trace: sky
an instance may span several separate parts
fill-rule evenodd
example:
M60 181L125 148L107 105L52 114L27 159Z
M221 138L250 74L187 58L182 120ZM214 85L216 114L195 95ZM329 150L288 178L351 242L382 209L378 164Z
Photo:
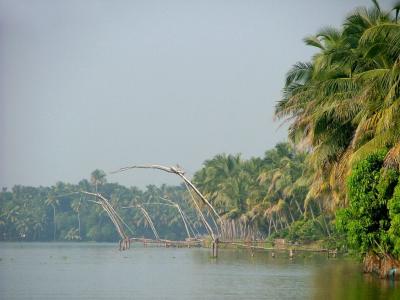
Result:
M76 183L83 178L90 178L90 173L97 168L108 172L127 165L151 163L182 166L190 176L201 167L203 162L219 153L241 153L244 159L261 155L277 143L287 140L286 126L273 118L274 105L280 98L285 74L295 62L309 60L315 50L303 44L302 39L327 25L339 26L347 14L356 7L371 4L366 0L257 1L253 0L156 1L44 0L0 0L0 187L11 187L16 184L36 186L54 184L58 181ZM137 170L106 177L109 182L118 182L125 185L143 187L149 184L178 184L180 180L172 175L150 170ZM390 7L391 1L380 1L384 7Z

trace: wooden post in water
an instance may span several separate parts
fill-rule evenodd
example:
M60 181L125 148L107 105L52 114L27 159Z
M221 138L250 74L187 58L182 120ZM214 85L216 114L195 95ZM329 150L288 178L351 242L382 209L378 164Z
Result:
M213 258L217 258L218 256L218 248L219 240L217 237L212 243L212 256Z

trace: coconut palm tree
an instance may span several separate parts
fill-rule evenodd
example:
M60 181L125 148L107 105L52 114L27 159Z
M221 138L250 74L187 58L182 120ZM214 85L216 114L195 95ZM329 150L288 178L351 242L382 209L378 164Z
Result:
M56 238L56 229L57 231L56 224L56 208L59 204L59 200L54 195L50 194L46 200L45 203L47 206L51 206L53 210L53 239L55 242Z
M100 186L106 183L107 182L106 177L106 173L102 170L96 169L91 173L91 177L90 180L95 189L96 194L98 191L98 186Z
M331 208L345 203L345 188L344 179L348 173L352 164L379 148L386 147L390 148L386 163L398 166L400 149L400 91L399 87L400 77L400 25L398 21L399 4L390 12L381 10L378 2L374 1L374 7L358 9L349 16L340 29L326 28L316 35L305 39L306 44L316 47L320 50L308 63L298 63L288 72L282 100L276 105L276 117L292 119L288 136L297 144L311 151L310 162L314 169L307 201L314 199L325 199L325 203L332 204Z
M281 220L287 225L303 217L303 209L304 193L300 192L307 189L307 185L304 182L304 178L307 168L306 157L306 153L297 151L289 144L282 143L277 145L275 149L266 152L265 161L267 162L258 177L259 182L261 186L267 186L267 191L264 197L264 205L258 208L263 207L264 215L271 220L268 231L271 232L271 225L273 225L273 217L278 217L278 221Z
M71 207L73 210L73 211L77 213L78 223L78 235L80 240L81 238L81 228L80 211L82 206L82 202L80 198L79 200L75 200L71 203Z
M229 189L223 186L231 183L227 182L239 174L242 162L240 155L231 155L219 154L212 159L204 162L204 167L199 171L195 173L193 180L195 184L202 192L206 198L218 208L225 210L225 207L230 206L234 200L225 193Z

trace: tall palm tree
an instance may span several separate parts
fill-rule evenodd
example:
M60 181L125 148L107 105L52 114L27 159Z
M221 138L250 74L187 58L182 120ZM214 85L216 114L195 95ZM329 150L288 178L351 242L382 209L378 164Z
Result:
M96 194L98 191L98 186L100 186L106 183L107 182L106 177L106 173L102 170L96 169L91 173L91 177L90 180L95 189Z
M274 217L278 217L278 221L283 220L287 226L289 222L293 222L303 217L303 208L304 194L300 192L305 189L307 185L304 181L304 177L307 169L306 158L306 153L297 151L288 143L277 144L275 149L267 151L265 159L266 163L258 178L260 185L267 185L267 191L264 197L264 215L270 219L272 218L269 233L273 223Z
M80 198L79 200L75 200L71 203L71 207L73 210L73 211L77 213L78 223L78 231L79 239L81 239L81 228L80 211L82 206L82 202Z
M51 206L53 210L53 239L55 242L56 238L56 229L57 231L56 224L56 208L59 204L59 200L54 195L50 194L46 200L45 203L47 206Z
M282 100L276 105L276 116L293 120L289 129L289 137L296 143L311 151L310 161L315 169L307 199L325 199L327 204L341 205L345 203L345 188L344 179L353 163L382 146L390 149L386 163L398 166L400 149L400 91L399 87L400 77L400 25L398 21L398 4L391 12L382 11L377 2L373 0L374 6L368 9L364 8L357 10L350 15L339 30L326 28L314 36L305 39L306 44L316 47L320 50L309 63L298 63L288 72Z
M196 185L209 200L211 202L218 207L225 209L226 206L230 206L234 200L226 194L227 188L223 186L230 183L227 182L236 176L237 176L241 168L242 162L240 155L231 155L219 154L212 159L204 162L204 167L199 171L195 173L193 180Z

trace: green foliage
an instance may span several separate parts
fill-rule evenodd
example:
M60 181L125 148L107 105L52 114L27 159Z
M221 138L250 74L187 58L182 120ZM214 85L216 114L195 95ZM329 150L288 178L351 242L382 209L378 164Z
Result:
M4 188L0 194L0 240L49 241L53 240L94 241L108 242L117 241L119 237L114 226L105 212L100 206L89 201L94 199L76 192L83 190L92 192L97 191L105 196L124 219L137 236L145 236L150 237L152 234L139 210L121 208L135 203L148 203L147 209L162 237L169 238L183 239L187 237L183 223L176 209L171 207L149 204L162 202L159 197L167 197L179 204L191 221L191 225L197 227L200 233L204 232L194 211L188 204L184 187L180 186L173 187L165 186L157 187L149 185L144 192L136 188L129 188L113 183L107 183L103 171L97 170L91 174L92 184L87 180L82 180L76 185L59 182L54 186L48 187L32 187L16 186L10 191Z
M371 8L358 9L349 14L340 28L325 27L315 35L303 39L306 44L316 48L317 52L309 62L295 64L287 74L282 98L276 106L276 117L290 120L289 138L304 149L309 149L310 153L301 152L290 143L280 143L260 157L245 160L239 155L220 154L206 161L201 169L194 176L194 183L215 207L224 220L224 233L234 237L286 236L292 240L311 241L332 234L329 219L335 207L344 207L348 198L350 206L337 212L336 226L339 232L346 234L349 245L362 252L372 250L400 255L400 187L398 170L400 169L400 27L398 19L398 6L390 11L383 11L375 1ZM0 194L0 240L87 240L110 241L118 239L114 228L105 212L79 196L69 194L81 190L99 192L106 196L138 236L151 234L148 225L140 212L122 207L137 203L155 204L163 196L167 196L181 205L197 226L200 222L186 200L189 196L184 187L148 186L145 191L107 182L105 171L95 169L88 180L83 180L75 185L60 182L51 187L34 187L15 186L11 191L3 190ZM174 208L151 205L148 209L161 236L168 238L185 238L185 232ZM352 167L351 176L346 180L348 172Z
M326 237L325 232L321 228L317 221L310 219L306 220L300 220L293 223L290 228L288 232L287 238L292 241L297 241L302 243L306 243L322 239Z
M96 170L91 173L90 181L84 179L75 185L59 182L53 187L31 187L15 186L11 192L4 190L0 194L0 218L1 240L35 240L46 241L53 240L114 241L120 239L107 213L98 205L88 201L94 198L76 192L83 191L98 192L105 196L133 231L135 236L153 237L153 235L141 211L134 208L122 208L139 204L143 204L151 217L160 236L169 239L185 239L187 235L182 220L175 207L160 205L161 197L166 197L178 203L190 220L192 229L202 234L205 230L191 204L190 196L184 185L174 187L163 185L159 187L150 185L143 191L133 187L129 188L113 183L107 183L104 171ZM286 143L279 143L274 149L266 151L264 157L245 160L238 155L218 155L204 163L203 168L194 174L194 183L216 208L224 220L224 233L230 238L260 238L269 235L286 235L292 223L303 218L305 197L308 191L307 182L304 178L307 171L306 153L295 150L292 146ZM325 212L315 210L316 221L307 221L297 235L299 240L312 240L327 233L321 233L321 215Z
M305 198L308 192L307 153L297 150L288 143L278 143L274 149L266 151L264 157L245 160L238 155L217 155L213 158L205 161L203 168L194 174L194 182L208 199L215 207L223 219L226 220L224 232L228 234L228 239L247 238L248 233L241 228L250 228L251 233L261 236L270 235L283 236L292 222L303 218ZM319 210L319 214L325 213Z
M321 198L333 206L344 206L346 197L346 175L353 164L379 149L386 147L390 150L385 159L385 164L400 168L400 72L399 62L400 52L400 26L398 18L398 6L388 11L381 9L375 0L372 8L360 8L349 14L340 28L326 27L316 34L304 40L307 45L316 47L317 53L307 63L296 63L287 74L282 98L276 106L276 116L290 121L289 138L294 142L312 149L310 157L314 170L311 182L309 198ZM369 192L374 193L373 188Z
M357 164L352 170L351 175L348 179L348 187L349 207L336 212L336 224L339 231L347 234L347 240L350 247L362 253L373 251L379 253L390 253L399 254L398 234L399 198L400 185L399 180L399 172L392 169L387 169L383 168L383 163L387 150L381 150L368 156Z
M393 253L399 257L400 257L400 178L399 181L394 191L393 196L388 202L389 213L391 220L391 225L388 232L390 238L393 243Z

